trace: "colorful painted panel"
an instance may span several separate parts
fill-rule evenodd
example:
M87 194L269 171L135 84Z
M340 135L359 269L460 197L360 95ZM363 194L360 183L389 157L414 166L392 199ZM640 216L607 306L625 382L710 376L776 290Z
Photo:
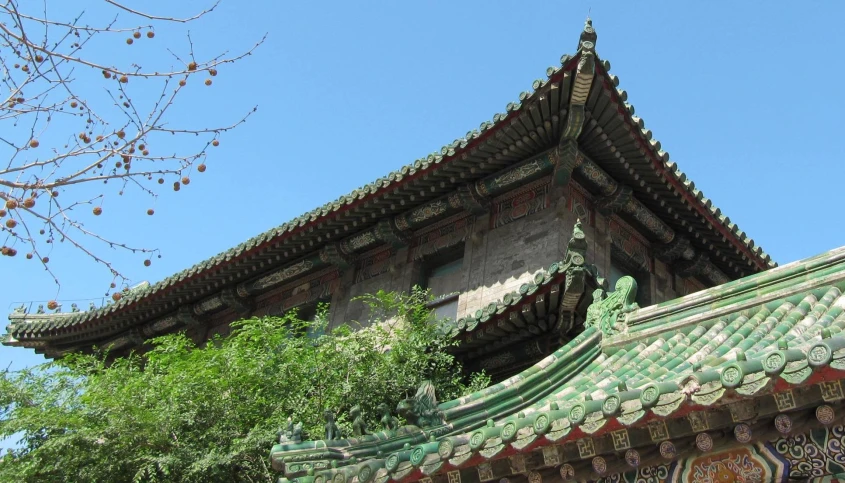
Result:
M364 255L358 264L355 276L355 283L359 283L387 272L390 268L390 259L396 253L396 249L389 248L380 250L373 253Z
M664 465L647 467L621 474L617 474L597 480L602 483L661 483L667 481L672 470L673 464L668 464Z
M824 476L845 474L845 426L835 426L830 428L820 428L804 434L800 434L781 439L773 443L767 444L767 448L784 458L789 464L789 477L795 479L805 479Z
M734 448L733 450L686 460L683 464L678 465L671 481L686 483L719 483L742 482L776 482L784 480L785 474L783 465L765 458L752 446Z
M527 216L538 212L550 206L550 185L548 179L544 179L527 185L504 196L497 198L493 203L493 212L491 218L491 228L495 229Z
M276 315L281 314L293 308L328 297L341 286L340 274L335 268L314 275L296 284L289 284L281 288L281 290L257 304L256 315Z
M753 483L766 483L785 482L788 478L788 465L780 456L771 452L763 445L747 445L712 454L705 454L700 456L666 464L641 468L632 471L603 478L597 481L603 483Z
M642 468L622 474L613 475L597 480L603 483L641 483L650 482L693 483L805 481L825 477L845 474L845 427L839 426L816 429L803 434L792 435L773 442L739 446L717 453L703 455L669 464Z
M416 234L413 239L409 253L410 260L417 260L446 248L454 246L466 240L472 228L472 224L473 216L465 214L459 214L441 221L428 228Z

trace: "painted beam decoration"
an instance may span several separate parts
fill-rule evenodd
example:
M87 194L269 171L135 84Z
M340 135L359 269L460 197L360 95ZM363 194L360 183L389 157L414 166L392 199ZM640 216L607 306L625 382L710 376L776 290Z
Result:
M625 213L644 228L656 241L666 244L671 243L675 236L674 231L644 205L634 197L633 190L629 187L619 184L594 162L584 157L577 168L587 181L599 190L604 196L597 200L597 208L606 213Z
M582 187L576 183L572 182L568 186L567 206L570 211L576 214L577 218L583 222L588 226L593 226L594 220L594 206L593 197Z
M628 265L635 267L639 270L650 273L653 273L653 265L648 242L641 237L638 233L616 217L611 217L608 224L612 246L625 258Z
M542 211L550 206L550 183L548 177L529 184L493 200L493 207L490 225L492 229L498 228L525 217Z
M478 181L474 186L476 191L483 197L490 197L495 196L539 178L549 173L555 164L555 160L553 151L547 151L512 168L483 179Z
M328 267L303 279L287 284L271 295L257 300L254 311L254 315L280 315L293 308L321 300L327 300L340 286L340 271L334 267Z
M261 277L253 281L240 284L236 287L238 295L245 298L274 286L293 279L325 264L325 262L318 256L314 256L309 258L301 260L269 274Z
M355 283L359 283L388 272L391 266L391 259L396 253L396 249L388 247L389 248L376 249L371 252L366 253L361 256L356 268Z

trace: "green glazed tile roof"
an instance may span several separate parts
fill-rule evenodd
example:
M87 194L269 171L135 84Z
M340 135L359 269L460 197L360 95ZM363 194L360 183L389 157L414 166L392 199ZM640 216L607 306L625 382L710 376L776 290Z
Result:
M567 270L572 266L568 263L562 261L553 263L546 269L541 270L535 274L532 281L522 284L517 291L508 293L499 300L492 302L468 316L460 318L455 321L448 321L443 328L454 336L464 333L470 333L483 328L485 323L514 310L533 296L540 293L545 293L554 285L559 285L566 280ZM578 266L583 265L583 261Z
M489 174L479 167L488 156L515 162L526 159L537 140L523 142L539 132L554 144L563 125L557 115L566 111L571 84L566 78L578 66L579 54L561 56L560 66L548 67L545 78L533 81L532 90L521 93L518 101L508 103L504 112L495 114L490 120L431 154L279 226L269 230L211 258L124 297L118 302L93 311L61 316L47 321L36 318L11 323L5 343L24 346L25 339L36 341L67 337L72 329L75 334L91 333L94 338L115 334L139 323L150 310L173 306L177 300L195 300L210 295L208 279L242 280L257 275L249 269L261 260L268 270L296 259L287 255L287 246L312 246L315 251L337 232L337 226L349 221L344 216L356 217L355 210L368 207L384 211L383 203L387 194L408 198L409 194L420 193L415 184L451 165L468 172L470 164L483 175ZM597 63L592 89L608 91L613 103L619 104L621 117L614 116L608 123L622 122L623 129L593 129L616 137L617 145L629 144L632 138L638 146L638 160L631 159L631 167L626 163L623 173L642 180L649 179L648 186L674 194L665 197L666 203L675 203L675 193L681 194L682 201L676 201L691 210L675 210L695 220L695 226L718 247L722 247L720 263L730 263L735 250L747 255L747 263L755 272L777 265L754 242L704 196L661 148L641 119L634 115L634 107L627 103L627 92L617 89L619 79L609 73L610 62L603 60ZM514 125L533 126L532 136L525 136L513 129ZM588 115L596 100L605 96L591 96L587 106ZM586 129L580 140L585 143L591 140ZM280 260L279 254L284 250L285 256ZM644 200L653 204L660 200Z
M305 476L303 462L309 461L308 443L292 446L277 445L272 452L274 465L300 481L326 481L341 473L344 482L367 466L364 476L377 481L409 481L438 473L473 467L497 458L585 438L598 438L608 432L627 428L632 441L654 429L655 422L674 420L697 410L716 414L745 400L757 399L755 418L786 412L826 397L818 389L819 383L839 383L845 376L845 246L827 253L656 306L635 310L621 316L627 328L617 335L605 335L593 325L537 365L499 384L460 399L439 404L447 424L387 439L385 434L353 440L318 442L326 447L357 456L354 460L336 459L334 467ZM669 438L679 425L664 425ZM654 446L653 435L646 440Z

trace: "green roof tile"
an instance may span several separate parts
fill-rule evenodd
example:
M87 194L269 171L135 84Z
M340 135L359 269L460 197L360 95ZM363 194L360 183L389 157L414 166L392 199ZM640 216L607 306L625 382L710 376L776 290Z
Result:
M845 379L845 247L663 304L633 311L624 316L628 328L617 335L605 335L596 327L590 327L538 364L490 388L439 405L447 426L425 429L436 436L428 443L424 434L415 443L407 435L380 433L351 444L346 440L324 442L328 447L356 454L356 462L335 459L337 468L314 472L328 481L345 467L368 464L388 469L384 477L402 480L397 465L382 462L392 456L407 461L401 445L410 442L417 454L411 466L429 465L429 477L442 470L474 466L503 453L512 454L530 445L530 449L627 427L635 428L644 421L680 417L695 408L717 408L746 399L768 397L774 392L812 384L814 374L823 374L823 380ZM297 454L300 461L308 461L308 442L290 446L276 445L271 453L276 467L283 466L286 454ZM303 469L295 464L285 467L288 477L297 477ZM367 438L377 438L381 453L366 449ZM554 269L536 276L541 283L554 278ZM457 447L464 448L461 458L455 457Z

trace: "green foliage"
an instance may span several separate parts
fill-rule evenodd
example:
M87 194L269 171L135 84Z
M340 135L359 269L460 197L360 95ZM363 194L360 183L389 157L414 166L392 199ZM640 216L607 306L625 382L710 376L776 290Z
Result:
M442 401L481 388L490 382L484 375L476 376L465 386L459 364L445 350L452 342L439 333L425 304L426 294L418 290L409 295L379 293L365 298L373 314L367 327L358 331L345 325L323 335L325 310L315 323L302 321L293 312L282 317L253 318L236 323L231 337L216 338L200 349L182 334L164 336L151 340L152 350L144 355L118 359L107 365L103 357L76 355L43 366L0 376L0 438L22 435L21 447L0 460L0 481L39 482L87 481L185 482L274 481L276 476L269 467L269 450L289 416L303 423L307 437L322 438L324 409L332 409L343 434L352 434L348 411L355 404L362 408L370 428L378 428L377 406L384 402L394 409L400 400L413 394L422 380L432 379Z

